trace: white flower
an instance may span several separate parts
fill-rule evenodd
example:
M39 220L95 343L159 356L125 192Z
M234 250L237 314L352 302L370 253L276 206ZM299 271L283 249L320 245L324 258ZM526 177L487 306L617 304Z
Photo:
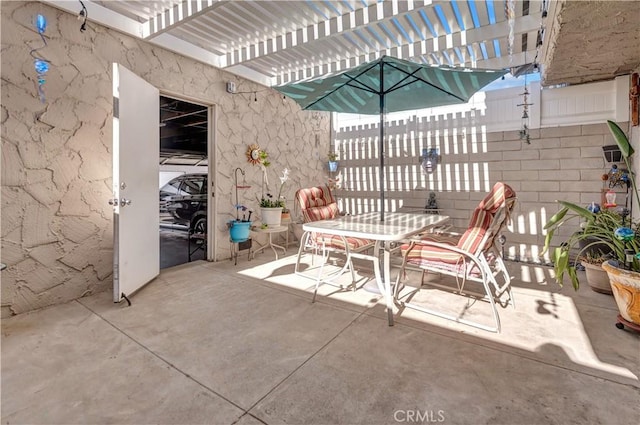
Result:
M282 185L288 180L290 171L289 169L285 168L283 171L283 175L284 176L280 177L281 185Z

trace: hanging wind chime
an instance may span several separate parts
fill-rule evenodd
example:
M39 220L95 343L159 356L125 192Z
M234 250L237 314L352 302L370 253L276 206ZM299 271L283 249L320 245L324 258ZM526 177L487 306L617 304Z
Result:
M514 74L513 61L513 48L515 40L515 0L507 0L505 3L505 16L507 19L509 29L508 42L508 49L509 61L511 66L512 74ZM517 105L518 107L522 106L523 110L521 128L519 131L519 138L529 144L530 144L529 122L529 106L534 105L528 101L529 93L527 82L527 74L525 73L524 77L525 81L524 86L524 92L520 94L523 98L523 103ZM525 52L525 66L527 66L526 55L526 49Z
M37 51L47 46L47 42L44 35L47 25L47 20L45 16L38 14L35 20L35 26L44 44L41 47L30 50L30 54L34 59L34 66L37 76L37 88L39 97L42 103L45 103L44 85L46 81L45 76L49 69L49 61L36 54Z
M534 104L528 102L528 98L529 94L527 83L527 77L525 74L525 80L524 91L521 95L523 96L523 103L516 105L523 107L522 121L522 125L519 133L520 139L525 141L525 143L530 144L529 121L529 112L528 107Z

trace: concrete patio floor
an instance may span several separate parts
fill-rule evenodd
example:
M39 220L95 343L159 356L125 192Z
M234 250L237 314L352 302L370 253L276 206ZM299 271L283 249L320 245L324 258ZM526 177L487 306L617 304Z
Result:
M501 307L502 333L495 334L406 309L397 313L395 326L389 327L380 297L361 288L354 292L323 285L317 303L311 304L312 280L293 275L294 251L290 249L287 257L274 261L270 250L249 261L211 263L200 261L163 270L159 277L132 297L132 306L112 303L109 291L2 321L2 424L260 424L383 424L406 423L484 424L633 424L640 419L640 334L614 327L617 311L613 298L583 287L576 293L568 286L559 291L548 268L510 262L516 306ZM426 290L430 305L455 306L462 297ZM481 319L490 313L485 303L474 303L467 312ZM369 277L364 269L358 273L360 284Z

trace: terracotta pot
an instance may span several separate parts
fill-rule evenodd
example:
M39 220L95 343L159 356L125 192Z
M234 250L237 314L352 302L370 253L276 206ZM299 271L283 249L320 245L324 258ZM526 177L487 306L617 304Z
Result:
M585 267L586 277L588 283L590 287L593 291L605 294L612 295L612 291L610 282L609 277L606 271L599 265L591 264L584 261L580 263Z
M640 325L640 273L616 267L616 265L609 260L603 263L602 267L608 273L613 293L615 299L621 316L629 322Z

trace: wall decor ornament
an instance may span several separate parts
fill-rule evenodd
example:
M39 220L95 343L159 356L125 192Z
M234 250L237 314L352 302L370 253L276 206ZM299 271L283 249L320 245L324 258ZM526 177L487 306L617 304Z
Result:
M260 149L259 145L255 144L251 144L248 148L246 152L247 159L250 163L255 165L260 163Z
M42 103L45 103L44 85L46 81L45 76L49 69L49 61L36 54L37 51L47 46L47 42L44 33L46 30L47 24L47 20L45 16L41 14L38 14L35 19L34 25L43 42L43 46L31 50L30 54L34 59L34 66L37 76L37 88L39 97Z
M422 148L422 154L419 158L421 167L424 174L430 174L434 171L438 164L440 160L440 156L437 148Z

